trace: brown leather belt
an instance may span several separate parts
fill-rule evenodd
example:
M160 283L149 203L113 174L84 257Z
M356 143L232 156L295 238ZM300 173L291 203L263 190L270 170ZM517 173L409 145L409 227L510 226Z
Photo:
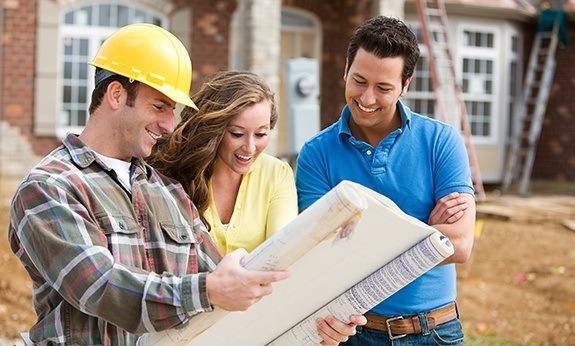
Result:
M381 331L387 331L390 339L395 339L403 337L408 334L418 334L422 333L422 329L419 317L416 315L406 317L400 316L387 318L379 315L365 314L368 323L363 327ZM448 322L458 317L457 307L455 303L436 310L427 313L427 319L428 329L432 330L438 325Z

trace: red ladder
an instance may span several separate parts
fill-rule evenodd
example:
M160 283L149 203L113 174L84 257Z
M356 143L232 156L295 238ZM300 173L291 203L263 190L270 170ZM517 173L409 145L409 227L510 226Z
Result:
M461 86L457 82L455 70L448 37L448 25L444 2L437 0L415 0L423 39L427 48L429 65L435 96L435 100L438 110L438 119L452 125L459 129L464 136L465 144L468 154L473 183L478 200L485 201L485 194L476 152L472 140L472 136Z

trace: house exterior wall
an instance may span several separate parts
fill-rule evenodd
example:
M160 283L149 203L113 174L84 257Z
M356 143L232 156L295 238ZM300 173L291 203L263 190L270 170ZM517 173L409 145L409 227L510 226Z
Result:
M30 169L40 158L33 150L33 146L53 148L55 144L50 137L35 136L33 132L33 103L34 87L35 46L36 38L34 29L36 17L37 5L35 0L29 1L4 1L2 12L2 54L0 84L1 97L0 112L0 177L17 180L21 178L23 173Z
M192 9L192 16L190 24L192 28L191 48L190 48L193 71L192 92L197 91L204 82L206 77L218 71L228 69L229 63L229 47L230 31L229 26L232 15L237 6L236 1L217 0L213 1L190 1Z
M21 128L23 137L32 138L32 114L33 106L31 102L33 95L36 39L35 30L37 4L35 0L29 1L14 1L4 5L3 14L2 60L2 120Z
M2 152L6 153L2 158L3 171L11 175L15 173L14 167L16 160L33 162L53 149L58 144L54 137L34 134L34 85L36 57L36 27L38 4L37 0L14 0L3 2L3 11L1 81L2 102L0 109L3 128L12 128L8 131L3 131L0 135L6 137L1 142L3 146ZM21 143L19 136L30 144L29 148L22 147ZM9 155L9 152L16 152L17 156ZM12 151L10 146L15 146Z
M42 52L42 43L46 41L37 31L41 2L62 6L73 4L77 0L3 0L2 34L1 90L0 118L3 130L8 127L10 131L2 131L0 170L6 166L5 152L14 152L21 161L36 162L59 144L59 139L40 130L43 125L40 111L49 106L54 99L38 97L38 92L42 92L42 76L37 66L42 66L43 60L51 57ZM364 20L371 17L375 9L382 8L382 0L340 0L334 1L282 0L280 4L309 11L318 17L322 25L321 88L321 128L326 127L336 121L345 102L343 76L347 43L354 29ZM575 85L575 69L570 58L575 53L573 44L557 51L557 67L533 172L533 179L546 179L575 181L575 123L572 112L575 107L572 91ZM168 15L172 21L179 21L178 27L189 25L182 35L192 58L194 75L192 91L197 91L207 76L219 70L229 69L230 63L230 22L240 0L195 1L191 0L162 0L170 5ZM525 24L524 67L527 60L537 20ZM154 1L132 1L150 7L158 6ZM412 1L406 1L405 12L412 11ZM569 25L569 36L573 38L575 28ZM525 14L515 17L527 22ZM19 146L19 151L9 149L11 145ZM29 143L29 148L17 143ZM499 17L507 18L508 11ZM12 140L10 136L16 136L20 139ZM573 19L573 12L568 16ZM185 12L179 10L187 8Z
M572 60L575 55L575 25L569 24L568 28L570 43L567 47L557 49L556 58L556 68L548 102L547 109L537 150L532 177L536 179L560 181L575 181L575 98L572 93L575 88L575 65ZM529 28L530 33L529 38L534 36L533 26ZM529 52L531 45L525 50ZM532 38L526 42L533 42Z

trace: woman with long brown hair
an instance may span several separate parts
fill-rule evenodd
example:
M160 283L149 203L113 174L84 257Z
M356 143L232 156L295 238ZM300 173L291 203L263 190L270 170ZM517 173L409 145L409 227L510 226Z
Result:
M278 118L273 92L261 78L251 72L239 71L217 72L193 97L199 111L187 106L181 113L181 121L172 135L157 145L149 161L159 171L179 181L184 187L202 216L203 220L210 229L211 236L224 254L241 247L250 251L297 216L297 198L292 168L287 163L264 153Z

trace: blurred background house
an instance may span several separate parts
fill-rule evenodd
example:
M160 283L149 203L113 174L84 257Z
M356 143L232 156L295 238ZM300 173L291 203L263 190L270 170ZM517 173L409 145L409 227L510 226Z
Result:
M421 27L413 0L126 0L122 1L82 0L3 0L1 9L0 112L0 177L19 179L43 156L55 148L67 132L79 133L85 124L93 85L93 68L87 65L104 39L117 28L135 22L155 23L171 31L183 41L190 53L193 65L193 91L197 90L206 77L219 70L232 69L250 70L263 76L277 93L281 117L268 153L292 159L309 136L336 121L344 104L343 73L348 39L359 23L378 14L390 15L404 19L419 36ZM540 11L550 6L561 6L568 22L575 19L575 0L554 2L519 0L445 0L454 62L463 91L483 182L487 184L498 184L502 182L510 139L520 125L515 111L521 101L521 92L529 55L538 26ZM575 83L574 45L563 45L556 53L557 64L532 174L533 179L575 182L575 98L573 94ZM434 97L426 57L427 53L422 41L422 55L409 91L404 99L414 110L425 115L435 116ZM566 25L566 38L573 35L574 25Z

